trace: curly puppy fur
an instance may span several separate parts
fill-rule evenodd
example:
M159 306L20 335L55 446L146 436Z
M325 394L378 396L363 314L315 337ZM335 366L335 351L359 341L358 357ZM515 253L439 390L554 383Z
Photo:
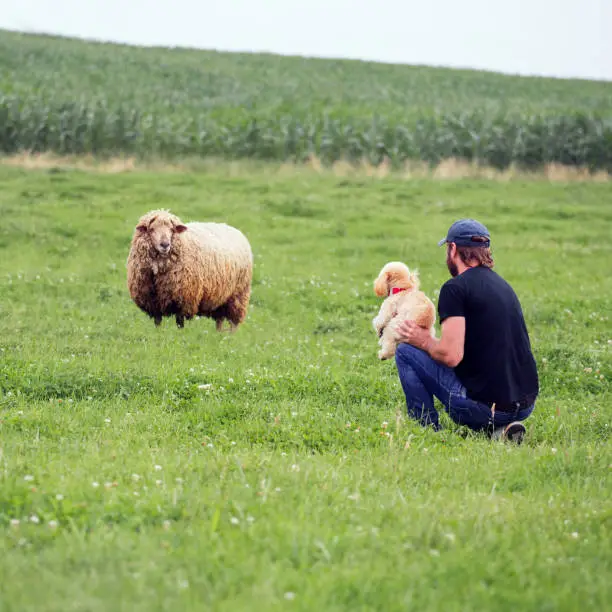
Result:
M392 358L395 354L397 345L401 342L398 337L397 327L405 320L413 320L420 326L430 331L431 335L435 338L435 330L434 326L436 317L435 307L429 298L419 289L420 283L418 271L412 271L404 264L400 262L389 262L383 268L374 282L374 290L377 296L381 297L386 296L377 316L372 321L375 330L380 338L379 343L381 348L377 357L382 360ZM394 293L393 289L400 290Z
M190 320L197 315L215 319L217 331L221 331L224 320L229 320L232 332L245 319L249 305L252 277L253 258L250 244L244 235L237 229L222 223L184 223L176 216L165 210L152 210L141 217L134 232L127 262L127 283L132 300L159 325L165 316L175 316L178 328L184 327L184 319Z

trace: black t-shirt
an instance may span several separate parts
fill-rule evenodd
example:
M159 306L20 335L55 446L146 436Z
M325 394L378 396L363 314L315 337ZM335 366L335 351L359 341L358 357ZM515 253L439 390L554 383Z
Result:
M512 287L493 270L481 266L472 268L449 280L443 285L439 296L438 309L440 324L448 317L460 316L465 318L465 335L464 358L455 368L455 373L466 388L468 397L477 401L503 403L520 401L539 392L538 373L520 303Z

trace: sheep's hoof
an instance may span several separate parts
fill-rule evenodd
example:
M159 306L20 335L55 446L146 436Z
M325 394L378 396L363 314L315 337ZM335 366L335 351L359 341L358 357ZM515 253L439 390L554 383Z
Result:
M181 316L176 316L176 324L179 329L182 329L184 326L184 318Z
M154 319L155 326L160 326L162 321L162 317L160 316L155 316Z

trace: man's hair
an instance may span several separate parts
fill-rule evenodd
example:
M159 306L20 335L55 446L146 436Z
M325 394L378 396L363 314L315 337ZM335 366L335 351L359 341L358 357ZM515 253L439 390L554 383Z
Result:
M464 264L469 265L473 265L475 261L480 266L490 268L494 268L494 262L490 247L473 247L457 246L457 253Z

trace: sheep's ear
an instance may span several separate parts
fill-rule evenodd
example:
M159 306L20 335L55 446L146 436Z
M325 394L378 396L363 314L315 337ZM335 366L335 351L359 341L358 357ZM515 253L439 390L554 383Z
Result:
M147 227L146 225L139 225L135 228L139 231L142 232L146 232L148 228Z
M182 233L188 230L187 226L180 224L175 226L175 231L178 233Z

